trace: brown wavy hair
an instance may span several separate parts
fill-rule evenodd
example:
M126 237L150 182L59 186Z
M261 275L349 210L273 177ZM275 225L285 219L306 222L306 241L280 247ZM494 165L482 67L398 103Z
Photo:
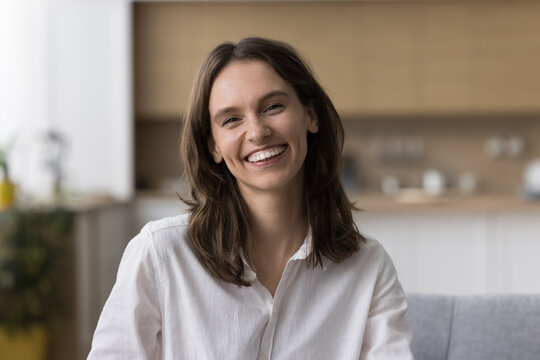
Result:
M313 245L307 261L311 266L322 265L323 255L334 262L340 262L359 250L360 245L365 239L358 231L352 217L353 206L349 201L341 184L342 153L344 132L340 117L327 94L315 79L309 67L293 47L283 42L260 38L246 38L236 43L222 43L212 50L200 67L193 86L185 116L181 144L181 156L185 169L185 174L191 186L191 199L182 199L190 208L188 234L200 261L216 278L245 287L251 285L245 278L242 252L250 264L249 252L245 251L249 237L249 229L246 206L240 194L237 183L224 162L215 164L207 145L211 135L209 100L213 83L220 71L229 63L242 60L262 60L271 65L277 73L293 87L301 103L314 108L318 121L318 133L307 135L308 150L304 165L304 192L305 206L312 233Z

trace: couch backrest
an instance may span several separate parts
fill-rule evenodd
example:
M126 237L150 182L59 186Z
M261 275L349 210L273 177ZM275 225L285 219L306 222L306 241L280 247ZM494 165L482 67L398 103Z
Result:
M448 349L453 316L454 308L455 298L449 296L445 296L414 294L408 294L408 309L407 316L411 325L413 332L412 350L416 360L446 360L448 357Z
M413 330L412 350L417 360L500 360L514 359L527 360L540 360L540 295L508 295L450 296L411 294L408 297L409 306L408 317Z

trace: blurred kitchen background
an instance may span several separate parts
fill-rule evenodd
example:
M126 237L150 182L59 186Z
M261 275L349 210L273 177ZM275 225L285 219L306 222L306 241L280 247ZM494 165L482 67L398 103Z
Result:
M181 122L193 76L202 58L218 43L254 35L284 40L295 46L306 57L343 118L346 131L344 183L352 201L363 210L355 216L360 231L381 241L392 257L405 291L443 294L540 293L540 113L540 2L519 0L343 1L248 1L244 2L91 0L7 0L0 5L0 150L5 151L12 182L17 185L17 203L27 210L61 202L76 214L70 255L73 278L63 285L71 306L52 340L52 359L85 358L100 310L115 280L116 269L126 243L147 221L180 213L184 207L176 196L187 192L177 151ZM61 198L53 189L62 187Z

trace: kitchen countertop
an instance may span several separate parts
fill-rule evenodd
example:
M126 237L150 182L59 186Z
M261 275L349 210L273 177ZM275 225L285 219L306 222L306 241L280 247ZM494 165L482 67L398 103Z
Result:
M540 211L540 199L532 200L523 199L516 193L477 193L469 195L465 195L458 193L448 192L440 196L428 196L420 189L405 189L396 196L386 196L379 192L347 191L349 198L358 208L368 211L393 212L416 211L484 211L492 212L509 211ZM136 193L135 200L144 204L175 203L182 204L174 191L163 192L157 191L141 191Z
M456 194L449 194L437 196L430 196L426 195L419 189L408 189L395 196L386 196L380 193L371 192L349 192L348 194L351 201L355 203L358 208L367 211L443 211L494 211L498 212L503 211L540 211L540 199L530 200L521 198L518 194L497 194L481 193L468 195Z
M78 195L70 194L60 201L46 200L31 200L25 199L16 203L16 208L22 210L28 210L47 211L59 207L78 213L90 212L120 206L128 206L133 202L130 200L118 200L107 194L92 194Z

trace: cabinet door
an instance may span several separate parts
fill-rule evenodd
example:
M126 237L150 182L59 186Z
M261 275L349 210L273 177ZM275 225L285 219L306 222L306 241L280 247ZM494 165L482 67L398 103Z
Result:
M500 111L538 111L540 104L538 100L540 92L540 42L538 36L540 29L540 3L536 1L518 1L514 2L479 2L474 5L477 16L475 36L476 46L476 58L474 71L476 82L475 95L475 108L479 110Z
M356 222L361 232L380 241L393 259L401 282L406 292L436 293L443 294L465 294L482 293L486 291L486 215L479 213L435 212L415 212L406 213L368 212L356 214Z
M76 293L77 303L76 307L77 315L76 319L79 359L84 359L88 354L96 325L103 306L115 282L119 263L126 245L133 235L132 227L132 209L130 204L119 204L108 207L83 211L77 215L76 234Z
M540 293L540 281L539 277L540 271L540 212L514 212L512 213L495 213L491 215L487 235L489 243L488 254L488 292L521 293Z
M475 10L475 6L468 4L458 4L446 2L435 6L429 4L418 9L417 40L420 45L417 50L415 66L417 74L419 105L420 109L430 112L445 111L453 111L457 112L474 108L478 97L475 91L476 77L476 68L475 63L478 59L477 48L478 34L474 25L481 19Z

